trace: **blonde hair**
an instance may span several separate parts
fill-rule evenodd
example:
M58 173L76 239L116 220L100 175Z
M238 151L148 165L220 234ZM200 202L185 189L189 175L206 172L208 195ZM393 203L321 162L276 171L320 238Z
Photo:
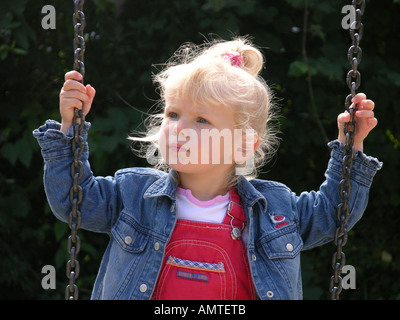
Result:
M199 46L191 44L186 44L180 47L166 64L164 70L154 76L153 80L158 86L161 99L160 104L164 108L166 98L170 95L177 98L188 98L192 101L201 104L222 105L232 109L237 129L253 129L259 137L259 145L254 154L254 169L252 173L246 176L249 180L257 175L258 169L264 165L274 154L280 141L277 136L276 113L272 92L260 74L264 64L264 58L260 51L247 38L237 38L230 41L215 40ZM158 156L154 157L158 149L158 136L159 128L163 119L163 114L158 114L149 118L146 124L147 130L146 138L128 138L134 141L151 142L150 146L136 150L150 162L160 169L169 168L158 150ZM238 66L228 62L225 56L232 53L240 54L241 62ZM235 185L239 177L233 174L228 181L229 186Z

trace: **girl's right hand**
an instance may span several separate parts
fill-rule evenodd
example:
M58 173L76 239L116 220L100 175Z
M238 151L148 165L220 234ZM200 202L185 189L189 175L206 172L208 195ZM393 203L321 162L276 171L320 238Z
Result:
M71 71L65 74L65 81L60 93L60 112L62 120L61 127L61 131L66 135L73 124L74 108L82 109L82 101L83 103L83 111L86 116L90 110L96 91L90 84L85 86L78 81L82 81L82 76L79 72L75 71Z

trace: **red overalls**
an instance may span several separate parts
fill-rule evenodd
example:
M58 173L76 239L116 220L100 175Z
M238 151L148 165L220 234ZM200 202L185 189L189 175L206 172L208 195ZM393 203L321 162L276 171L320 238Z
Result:
M219 224L178 219L170 240L166 248L163 264L152 298L154 300L244 300L255 299L255 295L245 246L240 235L244 228L246 220L240 198L235 189L230 188L230 202L223 222Z

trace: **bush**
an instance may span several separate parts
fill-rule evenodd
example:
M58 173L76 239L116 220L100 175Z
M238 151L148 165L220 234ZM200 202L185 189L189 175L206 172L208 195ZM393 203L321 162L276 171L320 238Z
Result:
M347 32L341 28L341 8L351 1L302 1L298 0L272 1L253 0L153 1L95 0L85 2L87 48L85 57L86 73L85 82L93 85L97 91L94 107L88 119L94 124L90 132L91 162L95 175L109 175L123 167L147 165L144 161L133 156L126 136L141 126L146 114L153 111L157 96L151 81L151 74L184 42L201 43L205 37L229 38L233 35L251 35L255 43L263 48L267 62L263 76L274 89L282 111L281 128L283 141L274 161L265 167L261 178L281 181L297 192L317 188L322 181L329 154L326 143L337 136L336 117L344 108L343 103L348 91L344 78L350 68L346 58L350 40ZM43 6L51 3L41 0L2 1L0 8L1 111L0 116L0 267L1 299L63 299L65 278L67 225L55 220L47 204L42 184L43 164L38 145L30 133L48 118L59 120L58 107L58 94L63 82L64 73L72 68L72 19L73 1L51 1L56 10L56 29L44 30L41 25ZM400 84L400 69L397 51L399 20L395 16L399 8L399 0L368 1L364 18L365 32L361 45L364 55L359 69L362 75L362 91L375 101L379 125L369 136L365 145L366 153L377 157L386 164L377 175L371 190L369 205L362 220L356 225L344 250L347 255L347 263L355 266L357 273L357 290L348 290L340 295L342 299L400 299L400 285L396 280L400 275L398 236L400 193L400 134L398 125L400 109L395 106ZM332 244L303 253L304 299L327 299L331 274L331 257L336 248ZM79 258L81 262L81 275L77 282L83 299L89 298L98 267L108 240L107 236L80 231L82 248ZM42 266L55 265L57 273L57 290L46 290L41 288ZM308 13L306 26L304 20L306 2Z

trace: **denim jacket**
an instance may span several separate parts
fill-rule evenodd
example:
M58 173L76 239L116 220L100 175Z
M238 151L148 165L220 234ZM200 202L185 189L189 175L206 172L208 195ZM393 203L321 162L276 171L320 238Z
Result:
M84 123L85 150L82 156L84 172L81 182L83 190L83 200L80 207L82 214L82 228L92 231L106 233L111 237L103 257L92 294L92 299L150 299L161 268L165 249L176 223L176 183L171 174L149 168L130 168L117 171L113 177L95 177L90 169L88 148L86 140L90 123ZM256 179L249 181L242 177L236 187L243 202L249 233L247 252L254 286L260 299L302 299L302 286L300 266L300 251L319 246L332 240L337 226L336 209L340 201L338 188L341 172L343 146L336 140L329 144L332 150L324 180L318 191L304 192L298 196L281 183ZM67 136L60 131L60 124L49 119L46 124L35 130L33 134L37 138L45 162L44 183L47 198L53 212L58 219L68 222L70 210L69 191L71 187L70 167L73 160L71 149L71 131ZM351 212L347 225L348 231L360 219L366 207L372 179L383 163L358 151L354 158L351 183L352 189L349 201Z

